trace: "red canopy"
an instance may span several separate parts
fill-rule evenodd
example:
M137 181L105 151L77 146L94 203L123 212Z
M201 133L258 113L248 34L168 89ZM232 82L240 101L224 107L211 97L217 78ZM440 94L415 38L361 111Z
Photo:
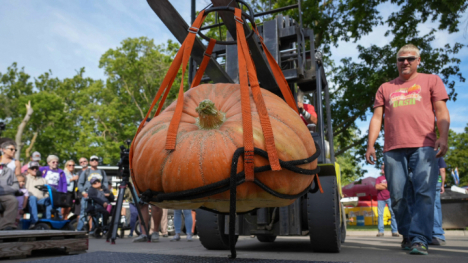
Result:
M377 200L377 191L375 187L376 178L370 177L366 177L368 178L361 179L355 182L349 184L343 187L342 186L342 190L344 197L358 197L360 202L361 201Z

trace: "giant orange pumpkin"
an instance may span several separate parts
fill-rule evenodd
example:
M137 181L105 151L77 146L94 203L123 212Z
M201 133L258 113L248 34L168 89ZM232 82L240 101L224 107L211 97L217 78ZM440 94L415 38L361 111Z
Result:
M240 86L236 84L204 84L185 92L183 111L177 135L176 150L170 151L165 149L167 131L177 103L173 103L144 127L134 140L132 165L133 169L132 177L139 192L149 190L167 193L177 192L207 185L229 178L232 158L236 149L243 146L243 132L240 97ZM275 143L280 159L286 161L308 158L316 152L315 146L311 135L301 119L281 98L266 90L261 90L267 108L274 134ZM255 174L255 177L272 189L283 194L293 195L304 191L312 182L313 176L295 173L283 168L281 171L269 171ZM237 187L237 213L260 207L279 207L291 204L294 200L278 198L269 194L252 182L245 182ZM166 201L154 204L160 207L178 209L195 209L201 206L223 212L229 212L229 190L222 193L199 199L178 201ZM251 96L252 122L255 147L265 150L265 144L261 126L254 101ZM255 167L268 165L268 159L255 155ZM315 169L317 165L316 161L298 166L305 169ZM238 172L243 171L243 160L239 160L237 165Z

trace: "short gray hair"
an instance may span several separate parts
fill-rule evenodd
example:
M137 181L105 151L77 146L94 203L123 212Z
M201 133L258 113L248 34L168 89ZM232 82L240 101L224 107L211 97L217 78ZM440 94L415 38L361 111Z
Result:
M305 103L304 102L305 93L299 89L298 88L296 96L297 100L297 102Z
M55 155L49 155L47 158L47 163L48 163L53 160L57 160L58 162L59 158L59 157Z
M420 52L419 48L412 44L407 44L400 48L400 49L397 53L397 59L398 59L399 54L403 52L415 52L417 57L420 57Z
M16 149L16 144L13 140L9 139L11 140L6 140L6 141L2 143L0 147L3 149L5 149L9 146L14 146Z

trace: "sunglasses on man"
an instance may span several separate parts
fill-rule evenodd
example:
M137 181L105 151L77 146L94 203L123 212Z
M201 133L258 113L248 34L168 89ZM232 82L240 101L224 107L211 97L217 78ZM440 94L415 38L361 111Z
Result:
M404 62L406 60L410 63L416 60L418 58L414 56L409 56L411 57L398 57L397 60L399 62Z
M89 161L100 161L97 159L92 159Z

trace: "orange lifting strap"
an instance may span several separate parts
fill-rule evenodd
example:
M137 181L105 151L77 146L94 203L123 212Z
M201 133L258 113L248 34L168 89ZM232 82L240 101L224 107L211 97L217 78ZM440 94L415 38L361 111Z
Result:
M278 158L278 154L275 146L274 137L265 103L262 97L255 67L251 57L243 26L242 13L241 9L235 8L235 15L237 34L238 58L242 113L244 148L244 168L246 181L254 181L254 150L252 120L250 104L250 94L249 87L251 88L252 96L257 108L265 141L270 164L273 171L277 171L281 170ZM138 128L135 137L136 138L141 130L146 120L156 104L163 94L154 117L158 116L160 112L180 68L182 65L182 79L184 78L186 69L196 36L206 16L205 11L202 10L190 28L188 34L169 69L146 115L144 119ZM253 29L259 37L264 51L266 55L276 81L286 101L291 108L297 112L296 104L291 91L280 68L266 47L256 28ZM181 81L175 111L169 126L166 141L166 150L175 150L177 132L182 114L184 99L183 81ZM211 54L217 40L211 39L209 43L202 62L192 83L191 88L198 86L211 57ZM132 170L133 143L132 141L129 159L131 172Z

